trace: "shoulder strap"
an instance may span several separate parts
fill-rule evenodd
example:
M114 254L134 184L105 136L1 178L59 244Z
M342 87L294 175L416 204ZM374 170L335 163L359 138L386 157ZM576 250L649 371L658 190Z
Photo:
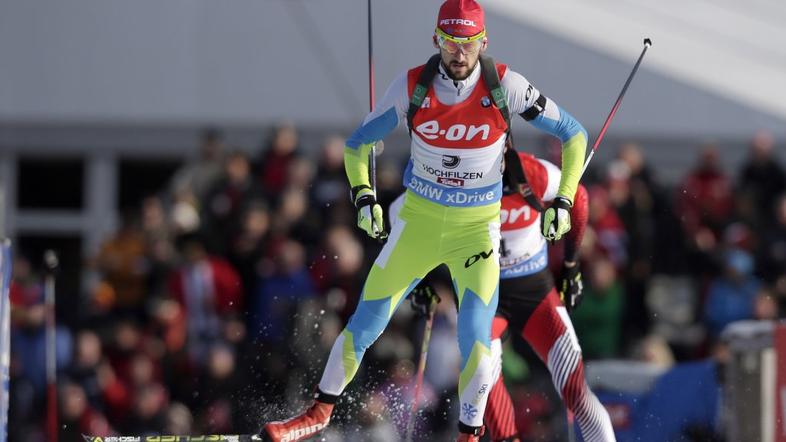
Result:
M439 65L441 58L440 54L435 54L428 60L420 74L411 97L407 114L407 122L410 135L413 127L414 116L420 108L435 75L437 74Z
M520 158L511 144L506 146L504 155L505 169L503 176L503 185L508 187L514 193L519 193L531 207L539 212L544 212L544 207L539 197L535 195L527 180L526 174L523 169Z
M508 139L510 139L510 130L511 126L510 115L504 91L501 86L499 76L494 59L490 55L480 54L481 73L484 83L489 90L495 105L501 114L507 125L507 129Z
M495 105L501 114L507 125L506 136L505 162L506 166L503 178L505 184L516 193L520 193L530 206L539 211L544 211L540 200L532 191L529 185L520 160L514 146L511 128L510 114L504 91L501 85L499 75L493 58L484 54L480 54L481 72L484 82L489 90Z

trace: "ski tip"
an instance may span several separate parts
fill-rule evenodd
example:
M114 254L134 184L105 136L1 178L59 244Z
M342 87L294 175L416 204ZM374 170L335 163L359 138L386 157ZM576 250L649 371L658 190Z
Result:
M650 47L652 44L652 42L650 38L645 38L643 43L646 47Z

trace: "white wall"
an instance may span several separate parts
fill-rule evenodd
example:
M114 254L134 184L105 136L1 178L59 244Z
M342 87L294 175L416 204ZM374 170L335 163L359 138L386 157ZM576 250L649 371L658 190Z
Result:
M0 10L0 122L226 123L253 124L289 119L304 123L347 126L359 121L367 105L366 2L361 0L246 0L220 1L198 0L2 0ZM619 60L488 11L487 24L491 40L490 53L522 73L586 125L591 132L598 130L640 50L640 41L630 41L630 53ZM761 126L786 136L785 122L756 109L756 103L741 103L722 98L649 70L645 61L611 130L618 134L662 134L745 137ZM422 63L432 51L430 40L439 0L374 0L377 94L382 94L388 81L400 70Z

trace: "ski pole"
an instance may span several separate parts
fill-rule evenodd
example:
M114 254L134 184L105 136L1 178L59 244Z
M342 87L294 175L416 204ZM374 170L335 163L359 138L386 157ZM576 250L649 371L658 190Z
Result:
M368 57L369 79L369 106L371 112L375 105L375 83L374 76L373 53L372 12L372 7L371 0L368 0L367 14L368 32Z
M369 86L369 112L373 111L375 104L375 87L374 76L373 53L372 14L372 5L371 0L367 0L367 7L368 45L368 64ZM376 198L376 143L374 143L369 154L369 176L371 187ZM377 227L374 219L372 215L372 230Z
M369 110L373 111L375 104L375 82L373 58L373 41L372 18L372 7L371 0L366 1L368 5L367 9L368 13L367 19L368 27L368 59L369 91ZM371 188L376 198L377 189L376 182L376 165L377 143L374 143L371 148L368 161L369 167L369 177ZM384 229L379 229L380 231L378 238L381 241L385 239L387 235ZM376 226L376 223L372 215L372 229L376 229L385 226Z
M645 38L643 43L644 47L640 55L626 81L617 99L605 121L597 138L594 143L591 151L584 164L580 177L584 174L602 139L605 133L621 104L623 98L630 84L638 69L647 50L652 45L651 38Z
M414 428L415 420L419 406L419 401L420 391L423 381L429 345L433 323L434 315L436 308L436 298L432 297L431 303L429 307L429 314L426 323L421 348L415 387L413 401L407 425L406 436L406 441L411 442Z
M49 442L57 442L58 438L57 396L56 373L56 333L55 310L55 275L59 264L57 254L52 250L46 250L44 254L44 263L46 271L44 289L46 316L45 344L46 352L45 362L47 386L47 430Z

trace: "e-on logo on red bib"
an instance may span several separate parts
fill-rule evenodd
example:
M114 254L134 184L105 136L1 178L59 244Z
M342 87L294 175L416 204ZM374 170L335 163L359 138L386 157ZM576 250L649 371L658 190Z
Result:
M478 126L470 125L469 126L459 123L451 125L448 129L441 129L437 120L430 120L419 125L414 129L424 138L430 140L435 140L441 137L449 141L456 141L460 140L471 141L476 138L486 141L489 137L491 129L489 124L483 124Z
M518 194L503 196L502 201L500 215L501 227L503 231L507 231L520 229L528 227L534 223L538 218L541 213L534 209Z

